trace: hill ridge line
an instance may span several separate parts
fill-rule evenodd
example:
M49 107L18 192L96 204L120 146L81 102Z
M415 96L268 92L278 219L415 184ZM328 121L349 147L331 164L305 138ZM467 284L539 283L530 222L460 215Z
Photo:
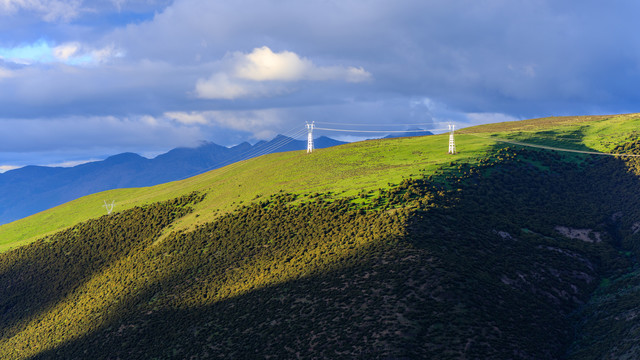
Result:
M523 146L543 149L557 151L566 152L587 154L594 155L611 156L630 157L640 157L640 154L620 154L581 150L567 149L544 145L532 144L521 142L518 141L492 137L483 136L476 134L470 133L465 135L470 135L486 139L493 140L500 142Z

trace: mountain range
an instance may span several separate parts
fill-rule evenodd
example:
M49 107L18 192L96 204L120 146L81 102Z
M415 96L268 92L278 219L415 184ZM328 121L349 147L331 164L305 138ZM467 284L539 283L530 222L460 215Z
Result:
M0 174L0 224L8 223L86 195L111 189L150 186L186 178L236 162L265 154L306 149L307 141L297 140L283 135L279 135L269 141L261 141L252 145L246 141L231 148L208 142L194 148L177 148L151 159L146 158L134 153L124 153L112 156L104 160L87 163L68 168L39 166L28 166ZM323 136L313 140L315 148L325 148L346 143Z

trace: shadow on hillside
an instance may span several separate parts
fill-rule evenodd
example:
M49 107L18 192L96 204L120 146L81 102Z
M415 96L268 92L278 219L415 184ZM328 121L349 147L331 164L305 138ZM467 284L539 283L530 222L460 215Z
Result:
M1 264L4 269L0 274L0 284L4 288L0 301L0 337L8 338L23 330L29 323L48 311L86 283L97 274L127 255L136 247L150 243L162 230L186 211L173 206L183 204L185 197L169 202L161 203L142 209L134 209L88 221L75 227L0 255Z
M94 332L33 357L31 359L74 359L93 358L150 359L157 358L196 359L212 358L247 359L270 357L277 358L290 358L298 356L305 358L413 358L427 353L418 335L424 330L419 327L429 318L431 323L447 324L450 305L432 299L427 295L439 284L430 261L423 252L414 252L409 258L403 259L387 254L380 258L360 262L354 266L255 290L217 303L184 309L163 309L148 312L146 304L156 293L148 292L120 305L119 315ZM164 281L159 287L167 291L184 282L191 269Z
M409 219L404 238L375 253L365 249L351 257L350 266L332 262L333 270L251 291L216 303L190 307L166 306L153 310L152 300L161 292L167 299L184 295L176 292L186 281L198 297L197 269L191 264L119 305L101 328L37 355L31 359L134 358L253 358L271 356L275 358L523 358L562 358L573 337L574 324L568 316L586 302L604 275L610 276L630 267L630 261L618 251L632 242L632 223L640 218L639 180L620 159L594 157L583 164L562 161L561 155L550 151L504 149L500 164L481 174L470 173L448 193L447 206L428 208L414 212ZM562 236L554 229L558 225L601 232L602 241L591 243Z
M577 129L572 131L567 131L551 130L541 131L531 134L527 133L525 142L538 145L551 146L565 149L587 151L595 151L595 150L586 146L582 142L585 137L585 132L581 129Z
M544 344L550 352L538 354L532 358L563 358L565 350L572 341L575 320L569 316L586 302L603 277L618 276L632 269L632 259L623 252L638 247L637 223L640 218L640 179L630 169L634 160L583 154L581 161L569 160L560 152L499 145L490 153L501 159L499 166L487 167L480 175L463 166L453 166L451 171L443 175L450 184L455 176L464 177L450 193L449 207L422 210L408 222L409 237L416 246L437 255L452 277L449 281L458 292L453 297L463 299L476 310L483 309L480 315L473 315L497 325L504 333L530 339L531 343ZM558 225L591 234L593 243L560 235Z
M45 242L39 241L4 254L3 262L7 269L0 274L0 284L6 285L6 289L0 298L0 333L3 338L10 337L23 330L26 325L43 314L67 297L70 292L82 286L101 270L102 266L107 266L125 255L123 251L114 253L107 261L96 256L88 258L79 252L65 249L64 244L52 248L47 246ZM51 250L46 252L33 250L37 248ZM7 261L9 255L13 257L11 261Z
M602 275L628 265L615 248L613 238L606 230L613 213L629 211L639 200L612 190L639 189L638 178L626 172L625 165L615 159L598 159L593 168L565 162L555 153L504 149L505 160L486 177L469 177L451 192L451 206L415 212L409 220L406 237L384 256L367 257L368 250L363 251L355 265L256 290L217 303L183 309L173 308L149 312L146 305L157 293L145 293L121 306L120 315L93 333L36 356L32 359L65 358L252 358L270 356L277 358L440 358L465 356L471 358L515 358L553 358L561 358L572 340L573 324L569 315L587 301ZM553 228L558 225L580 228L589 226L603 233L604 242L591 244L565 238ZM158 286L168 293L195 272L185 269Z
M504 144L503 146L522 146L527 147L528 144L531 148L542 147L548 147L557 149L557 151L565 150L576 151L599 152L599 151L588 146L583 143L586 135L582 129L570 130L554 130L538 131L534 133L526 131L524 132L514 132L507 134L493 134L486 136L480 136L497 141Z
M589 151L597 151L587 146L583 142L586 135L582 129L577 129L570 131L550 130L540 131L533 133L521 133L517 132L512 134L507 138L526 144L538 145L570 150Z

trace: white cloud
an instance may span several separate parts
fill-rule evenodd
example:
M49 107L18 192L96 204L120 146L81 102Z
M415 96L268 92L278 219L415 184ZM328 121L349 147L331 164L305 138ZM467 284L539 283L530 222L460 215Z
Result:
M20 10L30 11L35 12L41 15L43 20L49 22L53 22L59 20L68 21L78 16L82 2L81 0L0 0L0 13L12 14Z
M260 133L270 132L273 136L275 133L266 129L273 129L275 125L280 125L282 113L276 109L264 109L262 110L228 111L212 111L206 112L206 115L212 119L217 124L224 127L236 130L244 131L252 133L256 138L266 138L258 135Z
M348 67L347 70L346 77L346 81L355 83L359 82L368 81L372 79L372 75L361 67L356 68L354 67Z
M102 48L90 50L90 57L94 63L103 63L108 61L114 58L119 58L125 55L124 51L121 50L112 45L110 45Z
M122 9L122 5L127 1L125 0L111 0L111 1L118 11L121 11Z
M0 79L13 77L15 74L11 70L5 69L1 67L0 68Z
M203 111L181 112L166 112L164 115L167 119L174 120L186 125L206 125L235 130L250 133L253 138L258 139L270 139L278 133L275 130L282 124L284 115L281 110L273 109L263 109L261 110L221 111Z
M98 64L106 62L113 58L121 57L125 54L112 45L97 49L77 42L69 42L54 46L47 41L40 39L32 44L25 44L9 48L0 48L0 58L13 63L24 65L32 65L38 63L50 63L57 62L69 65L87 65Z
M83 164L102 160L102 159L97 158L91 158L93 159L80 160L70 161L58 162L44 165L42 166L55 167L72 167Z
M249 85L243 83L231 78L227 74L221 73L217 73L206 79L200 79L197 81L195 90L199 98L214 99L233 99L247 96L251 94L256 94L257 90L255 88L252 90Z
M275 53L268 47L264 46L260 48L256 48L249 54L238 53L234 54L235 68L235 76L241 79L256 81L289 81L312 80L322 81L325 80L341 80L353 82L359 82L371 79L371 74L367 72L362 68L350 67L346 68L338 66L326 67L319 67L312 63L309 59L303 58L292 52L286 51Z
M245 97L251 97L272 96L288 92L281 82L314 81L326 81L331 80L351 82L361 82L371 80L373 76L363 68L335 66L325 67L315 65L311 60L301 57L293 52L285 51L274 53L269 47L263 46L247 54L239 52L229 55L223 60L225 71L217 72L207 79L199 79L196 84L196 93L198 97L209 99L233 99Z
M5 165L0 165L0 173L4 173L4 172L16 169L21 167L22 166Z
M79 44L75 42L69 43L54 47L52 50L54 57L59 60L66 61L77 53L80 48Z
M260 48L255 48L251 54L236 53L234 56L237 63L235 70L236 77L254 81L296 81L306 79L312 76L316 69L311 61L305 58L301 58L293 52L285 51L279 53L275 53L269 48L264 46Z
M506 114L500 113L467 113L466 116L468 118L472 125L492 123L506 122L522 120L520 119Z
M207 124L208 120L202 112L167 112L163 115L170 119L180 122L180 123L189 125L196 124Z

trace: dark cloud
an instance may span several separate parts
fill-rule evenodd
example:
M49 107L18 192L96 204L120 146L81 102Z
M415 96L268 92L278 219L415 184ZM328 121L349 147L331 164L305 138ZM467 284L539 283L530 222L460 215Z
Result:
M57 149L64 150L77 150L95 148L110 148L141 149L148 148L154 150L178 146L182 144L192 142L188 145L196 145L191 141L198 133L198 128L148 116L141 117L77 117L62 118L3 120L3 125L7 131L3 131L0 135L0 151L4 152L53 151Z
M307 120L375 123L379 124L454 121L461 125L487 121L555 115L632 112L640 98L634 86L640 76L640 47L633 28L640 5L630 2L604 3L600 2L528 1L489 0L472 2L459 0L345 1L242 0L233 2L200 0L152 1L80 2L76 14L45 19L45 13L26 9L0 12L0 48L14 47L44 39L52 47L79 44L88 60L79 66L64 58L54 62L22 65L0 58L0 121L5 129L27 139L28 119L50 124L51 139L42 142L53 150L67 126L86 120L86 125L77 127L76 135L95 142L101 133L95 118L119 118L122 126L112 128L111 145L103 139L102 144L112 149L141 149L211 140L228 144L257 139L286 130ZM235 61L265 46L274 54L293 53L305 68L293 76L240 76L233 72ZM126 133L143 134L150 118L163 122L166 129L138 141ZM188 125L167 118L167 113L205 115L206 122ZM370 74L368 81L348 82L346 75L352 67ZM224 85L245 87L234 92L216 91ZM217 87L207 93L198 92L198 83ZM162 137L173 131L182 134L168 141Z

